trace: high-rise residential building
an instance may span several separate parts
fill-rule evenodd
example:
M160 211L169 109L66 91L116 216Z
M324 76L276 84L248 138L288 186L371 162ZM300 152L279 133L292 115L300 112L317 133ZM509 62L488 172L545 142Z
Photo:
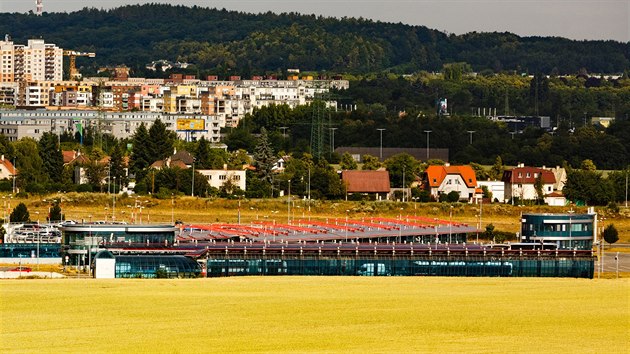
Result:
M30 39L26 46L14 44L7 35L4 41L0 41L0 82L39 81L61 81L63 72L63 49L56 46L55 44L47 43L42 39Z

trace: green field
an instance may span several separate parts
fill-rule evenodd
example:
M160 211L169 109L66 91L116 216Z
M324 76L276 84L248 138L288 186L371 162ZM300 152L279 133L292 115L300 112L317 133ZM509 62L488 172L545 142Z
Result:
M89 279L37 280L0 280L0 353L27 352L153 352L182 353L217 352L376 352L388 353L411 352L570 352L629 353L630 283L627 279L613 280L515 278L452 278L394 277L372 278L350 277L235 277L231 278L180 280L94 280Z

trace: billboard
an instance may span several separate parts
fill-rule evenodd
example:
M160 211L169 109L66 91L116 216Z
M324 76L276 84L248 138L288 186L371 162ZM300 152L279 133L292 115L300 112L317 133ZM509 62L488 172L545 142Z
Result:
M205 130L205 126L204 121L203 119L177 119L177 130L196 131L201 131Z

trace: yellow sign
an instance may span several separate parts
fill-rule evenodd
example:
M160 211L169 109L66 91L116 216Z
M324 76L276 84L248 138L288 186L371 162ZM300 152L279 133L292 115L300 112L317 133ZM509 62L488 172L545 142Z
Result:
M201 131L205 128L203 119L178 119L177 122L177 130Z

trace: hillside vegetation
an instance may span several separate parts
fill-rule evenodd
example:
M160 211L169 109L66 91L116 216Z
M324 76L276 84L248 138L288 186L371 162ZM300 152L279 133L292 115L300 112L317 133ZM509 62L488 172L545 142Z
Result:
M197 65L192 72L223 74L260 74L281 72L289 68L300 68L304 70L350 73L366 73L387 70L400 73L421 70L439 70L445 62L467 62L476 70L558 73L574 73L583 67L590 72L621 72L630 66L630 52L627 44L613 41L576 41L554 37L522 37L509 33L470 33L463 35L450 35L421 26L376 22L370 20L350 18L337 19L311 15L266 13L257 15L208 8L150 4L125 6L111 10L89 8L69 13L45 13L40 17L30 14L0 13L0 33L9 33L16 42L24 42L30 38L40 38L68 49L97 52L97 58L79 60L84 65L89 66L126 64L140 73L146 63L160 59L189 61Z

